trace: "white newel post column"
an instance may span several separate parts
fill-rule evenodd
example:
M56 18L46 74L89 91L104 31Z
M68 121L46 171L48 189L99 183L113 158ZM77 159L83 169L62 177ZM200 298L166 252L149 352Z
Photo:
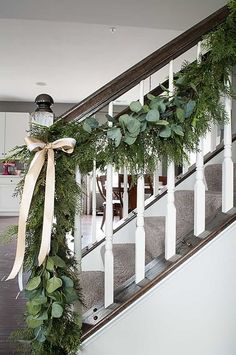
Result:
M111 163L107 167L106 193L106 208L105 231L105 280L104 284L105 288L104 293L104 302L105 308L111 305L114 301L114 267L113 244L113 196L112 186L113 182L113 168ZM109 105L109 115L113 117L113 104L112 101Z
M135 280L137 284L145 278L145 240L144 217L144 209L145 191L144 177L142 174L138 177L137 186L137 222L135 234ZM140 84L140 100L139 100L142 105L144 104L144 81L141 81Z
M206 190L204 178L204 156L203 137L201 137L197 148L196 159L196 181L194 187L194 236L198 236L205 231L205 190ZM201 60L201 43L199 42L197 46L197 58L198 64Z
M174 162L169 162L167 170L167 208L166 212L165 231L165 257L168 261L171 258L176 255L176 212L174 192L175 192L175 167ZM170 99L174 92L174 83L173 60L171 60L169 64L169 91Z
M229 96L225 96L225 108L228 118L228 119L224 126L224 158L222 168L222 212L227 213L233 206L233 198L234 193L233 188L234 190L233 177L234 171L232 157L232 129L231 125L232 117L232 100Z
M92 183L92 243L95 243L97 240L96 235L97 237L96 229L97 231L96 220L96 162L94 159L93 166Z
M129 204L128 197L128 180L127 169L128 168L124 167L124 172L123 189L123 217L124 219L128 217L128 202Z
M75 215L74 224L74 253L77 263L77 272L80 273L81 271L81 259L82 255L81 236L81 215L79 210ZM78 166L77 165L75 175L76 182L80 187L81 185L81 174Z

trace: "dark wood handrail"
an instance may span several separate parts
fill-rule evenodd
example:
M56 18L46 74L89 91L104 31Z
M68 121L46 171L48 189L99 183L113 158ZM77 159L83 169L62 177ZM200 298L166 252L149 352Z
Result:
M138 84L140 81L145 79L163 67L172 60L176 58L191 48L199 42L205 34L211 31L215 27L223 22L229 13L229 8L224 6L203 20L156 51L105 85L60 116L60 118L67 122L94 114L109 103L117 98Z

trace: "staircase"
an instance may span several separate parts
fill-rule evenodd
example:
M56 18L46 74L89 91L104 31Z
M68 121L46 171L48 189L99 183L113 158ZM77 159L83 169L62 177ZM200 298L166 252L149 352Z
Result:
M214 126L210 138L211 152L204 156L204 139L202 138L196 153L195 164L184 168L181 176L175 176L175 165L170 162L167 168L167 188L160 195L156 193L145 206L143 178L142 174L138 179L137 209L121 222L120 227L113 231L112 222L112 165L107 166L107 182L106 229L105 238L101 240L94 240L92 247L84 251L81 261L81 250L75 250L75 254L82 265L82 270L80 275L84 298L83 313L83 344L93 344L98 333L105 334L110 325L120 321L131 308L137 305L157 288L161 289L161 283L178 270L185 267L197 255L205 250L216 238L230 230L230 238L232 238L231 228L235 228L236 213L233 202L236 180L232 186L236 166L233 162L231 152L232 141L231 122L226 122L224 129L224 142L217 146ZM166 83L169 87L169 91L173 92L173 61L189 49L197 45L197 54L193 60L199 60L199 50L202 37L225 19L228 13L228 7L219 10L124 73L61 116L64 121L82 120L109 105L108 112L113 117L113 101L124 93L138 85L140 92L139 102L144 103L146 98L144 81L168 63L169 77ZM102 351L100 346L97 355L108 355L113 351L106 345ZM159 86L148 91L158 96L164 90ZM231 104L227 100L226 109L231 119ZM75 235L77 249L82 235ZM89 355L95 353L85 349L81 352ZM144 354L145 347L137 353L137 348L135 354ZM152 348L147 354L151 355L157 352ZM130 350L124 350L123 354L131 354ZM233 135L233 148L235 149L235 139ZM205 353L209 355L216 355L216 353ZM96 172L96 162L95 164L94 179ZM179 348L176 354L180 354Z
M140 290L155 278L168 269L174 263L165 260L164 252L165 250L165 216L147 216L145 219L145 253L146 275L145 280L136 286L134 277L135 273L135 243L116 243L115 234L113 247L114 261L115 302L110 309L104 309L104 272L99 270L95 271L82 271L81 278L81 283L84 295L84 321L91 334L92 326L99 324L100 321L125 301L134 293ZM223 224L231 220L234 209L227 213L222 213L222 165L213 163L205 166L205 176L207 187L205 205L206 217L206 231L203 236L195 237L193 229L194 219L194 190L181 189L184 182L180 181L178 189L175 193L175 203L177 215L177 227L176 231L177 243L177 254L180 259L188 254L202 242L205 238L218 229ZM104 252L105 245L100 246L100 253L104 263ZM161 202L165 195L156 200L156 206ZM234 179L234 191L236 191L236 179ZM234 173L236 169L236 164L234 164Z

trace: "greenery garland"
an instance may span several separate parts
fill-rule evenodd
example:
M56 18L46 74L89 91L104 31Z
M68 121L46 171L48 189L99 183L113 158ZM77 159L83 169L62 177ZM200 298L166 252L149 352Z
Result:
M131 113L120 116L118 120L107 115L108 121L100 126L94 118L90 117L84 121L65 124L59 120L49 128L33 125L31 135L45 142L52 142L59 138L68 137L75 138L77 143L73 155L67 155L59 151L55 151L56 167L55 215L56 222L53 226L51 252L43 266L37 267L37 260L42 230L43 200L45 185L45 168L41 173L37 182L27 223L27 247L24 268L30 275L25 290L27 299L25 319L28 328L18 331L18 338L30 346L33 354L61 354L76 354L80 344L81 326L81 315L73 311L72 305L76 302L82 302L81 291L78 276L76 272L76 262L67 245L66 234L72 231L73 235L74 217L82 192L75 181L75 167L79 166L81 173L86 174L92 171L93 160L96 159L98 169L104 169L108 163L112 163L118 169L125 165L134 175L144 171L154 172L156 161L165 158L178 164L182 164L183 160L187 159L186 152L195 151L200 137L206 133L212 122L223 123L227 118L221 100L222 95L232 95L232 89L227 80L236 62L236 0L229 1L230 14L223 24L204 38L205 49L210 52L202 58L200 63L185 63L182 71L175 75L175 93L169 98L168 91L160 96L147 95L147 100L143 106L137 101L130 104ZM27 151L26 147L21 147L10 159L18 158L29 165L33 155ZM21 193L24 180L17 191ZM113 124L111 128L109 122Z

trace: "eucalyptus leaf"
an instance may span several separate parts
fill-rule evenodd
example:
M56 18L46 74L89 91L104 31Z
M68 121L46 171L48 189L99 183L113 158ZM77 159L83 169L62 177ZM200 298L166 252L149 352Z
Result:
M196 105L196 102L192 100L188 101L188 102L185 107L185 118L189 118L192 114Z
M180 76L179 77L175 82L175 83L178 87L178 85L183 85L184 81L184 76L182 75Z
M27 312L32 315L34 316L39 313L41 309L41 305L39 304L35 304L31 301L28 301L26 304Z
M133 131L132 134L130 131L127 135L134 138L135 138L139 135L140 131L140 127L137 131Z
M62 316L63 312L64 311L62 306L59 303L55 302L52 305L52 309L51 314L52 318L60 318Z
M179 107L178 107L176 111L176 115L180 122L183 122L185 118L185 113L183 109Z
M62 268L66 268L66 264L62 258L61 258L57 255L51 257L53 261L55 266L58 267Z
M147 126L147 121L143 121L145 122L141 122L140 132L144 132L146 130Z
M88 132L89 133L93 132L92 131L92 129L90 125L85 121L83 124L83 127L84 131Z
M176 134L180 136L184 136L184 133L182 127L178 125L172 125L171 129L172 127L172 129L175 133Z
M43 324L43 320L38 320L34 318L32 317L34 316L29 316L26 318L26 322L29 328L35 329L36 328Z
M79 298L77 293L75 289L73 288L66 288L64 292L65 294L66 300L68 303L72 303L78 300L78 298Z
M125 126L127 125L129 121L131 116L127 115L129 114L123 114L125 115L121 115L119 118L119 122L123 127L127 127Z
M62 298L61 292L57 291L53 291L55 292L49 294L48 297L55 301L60 302L61 302Z
M29 280L26 286L26 290L30 291L35 289L39 287L37 286L39 286L41 282L41 278L40 276L36 276Z
M137 119L133 117L130 117L130 119L126 125L126 127L129 132L129 133L133 133L139 131L140 129L140 121Z
M35 305L42 305L46 303L47 303L47 297L45 295L42 294L38 295L39 296L33 298L32 300L31 298L31 302Z
M147 113L146 120L149 122L157 122L160 118L160 114L158 110L157 109L153 109L151 110Z
M147 98L151 101L155 99L156 97L153 95L149 93L147 94Z
M52 277L52 278L48 280L46 285L46 289L48 293L52 293L53 292L62 286L62 280L59 278L55 276Z
M132 111L137 113L142 110L142 106L140 102L138 101L134 101L132 102L131 102L130 106L129 106L131 110Z
M131 145L136 141L137 137L131 137L130 135L126 135L124 139L124 142L128 144L129 145Z
M48 314L46 310L35 318L38 320L48 320Z
M169 122L165 120L159 120L154 124L162 126L166 126L169 125Z
M120 128L114 127L110 128L107 132L107 135L108 139L114 140L115 142L115 146L118 147L120 143L122 136Z
M63 285L66 287L72 287L70 288L74 287L74 283L72 279L66 276L62 276L61 278L63 281Z
M44 332L41 326L38 330L36 327L35 332L35 336L38 342L41 343L45 342L46 341L46 337Z
M172 131L170 127L171 126L167 126L161 130L159 134L160 137L165 138L169 138L171 135Z
M143 109L143 110L146 114L150 109L148 105L146 104L144 104Z
M98 121L93 117L89 117L85 119L85 122L93 129L97 128L99 125Z
M166 108L166 103L165 105L164 101L160 101L159 105L159 109L163 114L165 112Z
M54 262L52 258L53 257L48 257L46 265L46 269L49 271L54 271Z

